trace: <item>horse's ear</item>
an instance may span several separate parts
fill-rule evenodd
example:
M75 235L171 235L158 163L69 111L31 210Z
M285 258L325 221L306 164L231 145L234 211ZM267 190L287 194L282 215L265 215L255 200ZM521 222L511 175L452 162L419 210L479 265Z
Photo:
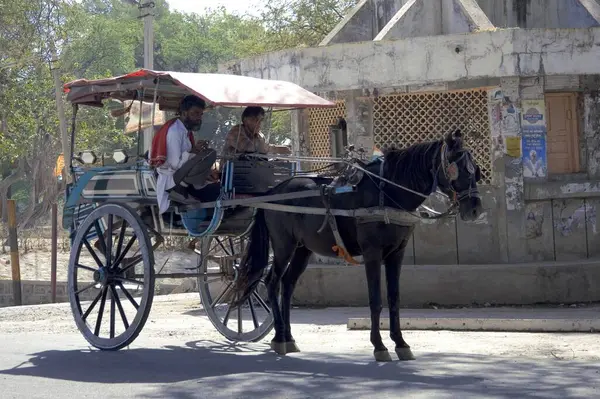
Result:
M446 135L445 140L447 145L450 150L457 150L461 148L462 148L462 134L459 128L454 131L451 131Z

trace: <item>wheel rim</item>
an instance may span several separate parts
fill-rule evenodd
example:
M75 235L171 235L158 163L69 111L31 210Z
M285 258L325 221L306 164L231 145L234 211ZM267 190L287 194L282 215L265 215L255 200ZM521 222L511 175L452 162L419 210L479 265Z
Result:
M88 342L97 348L105 350L117 350L131 343L140 332L148 316L154 291L154 280L153 259L149 238L138 216L130 209L123 205L105 204L93 211L80 225L73 243L69 267L69 296L76 324ZM102 238L103 231L112 232Z
M202 304L204 309L215 328L226 338L233 341L255 342L260 340L272 330L274 323L268 299L265 279L271 264L266 269L259 284L251 296L240 306L234 307L229 304L237 273L242 256L247 245L247 237L212 237L203 240L200 261L199 285Z

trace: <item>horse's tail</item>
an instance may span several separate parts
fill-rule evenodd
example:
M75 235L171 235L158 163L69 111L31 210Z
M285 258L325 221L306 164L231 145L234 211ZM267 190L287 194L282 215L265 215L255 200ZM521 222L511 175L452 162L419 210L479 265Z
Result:
M270 238L265 219L264 210L258 209L250 235L248 248L241 261L238 277L234 288L232 305L239 305L245 301L252 293L258 284L263 274L264 270L268 265L269 261L269 244Z

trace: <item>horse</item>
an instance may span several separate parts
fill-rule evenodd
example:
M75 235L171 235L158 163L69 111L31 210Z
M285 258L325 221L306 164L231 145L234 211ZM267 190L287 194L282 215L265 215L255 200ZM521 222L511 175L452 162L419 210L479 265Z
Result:
M464 147L460 130L450 132L437 141L418 143L404 149L393 149L385 151L383 158L364 163L365 174L353 192L332 195L330 208L350 210L381 206L413 212L438 188L453 201L464 221L474 221L484 212L477 185L481 178L481 172L468 149ZM336 242L332 229L323 223L323 215L301 214L259 208L250 234L247 252L240 265L240 277L234 291L235 303L240 304L250 295L262 277L269 261L269 241L273 252L272 266L266 277L268 296L274 320L274 335L270 346L279 356L300 351L293 337L290 325L291 300L297 281L306 269L312 252L327 257L336 257ZM379 325L382 308L380 286L382 261L385 267L390 324L390 337L395 344L395 351L400 361L415 359L409 346L403 338L399 318L399 280L404 253L415 225L402 225L377 221L360 224L353 217L335 216L339 233L350 256L362 256L367 278L371 324L370 338L376 361L392 361L391 357L381 338ZM297 176L274 187L268 195L319 189L319 179ZM322 208L326 206L320 197L284 200L278 203L297 206Z

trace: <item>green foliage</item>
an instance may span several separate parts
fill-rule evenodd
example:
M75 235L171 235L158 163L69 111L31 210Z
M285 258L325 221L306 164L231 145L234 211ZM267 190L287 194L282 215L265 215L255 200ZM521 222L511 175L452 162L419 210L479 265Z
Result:
M318 45L323 39L344 17L347 12L357 4L358 0L271 0L266 4L262 13L262 19L270 37L270 46L272 50L299 47L313 47Z

